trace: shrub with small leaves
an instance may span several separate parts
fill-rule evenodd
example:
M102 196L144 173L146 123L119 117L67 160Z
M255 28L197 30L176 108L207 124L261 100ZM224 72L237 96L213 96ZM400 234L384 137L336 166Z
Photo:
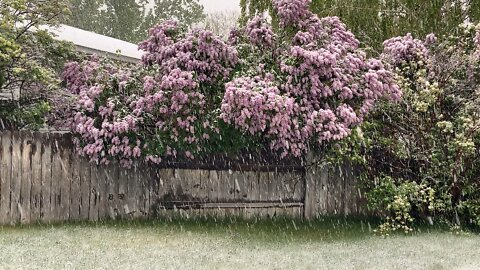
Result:
M382 230L398 228L397 218L404 222L426 220L461 226L478 226L480 213L480 151L480 101L479 97L480 71L480 62L478 40L480 25L463 24L450 36L443 38L436 38L432 33L424 40L416 39L409 35L388 40L384 43L385 49L381 57L395 72L397 81L403 93L403 100L397 104L385 103L377 107L362 127L362 137L356 137L357 143L353 139L345 146L354 148L343 151L344 157L357 156L356 160L362 161L364 183L368 190L375 210L385 214L387 220ZM431 205L419 205L411 195L426 188L433 199ZM386 179L391 192L381 192L386 186L371 179ZM410 187L409 192L402 192L405 187ZM352 150L361 146L364 151ZM390 203L377 203L385 199ZM398 202L392 200L397 196Z

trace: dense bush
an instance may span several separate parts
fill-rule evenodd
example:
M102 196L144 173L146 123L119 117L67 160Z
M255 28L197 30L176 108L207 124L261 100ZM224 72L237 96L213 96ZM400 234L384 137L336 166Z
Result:
M374 208L387 217L387 222L382 226L382 230L412 230L412 222L422 220L459 225L480 225L480 169L479 165L480 115L480 25L464 24L450 36L438 40L432 33L424 40L419 40L409 35L388 40L384 44L382 59L394 68L398 82L404 95L400 103L386 103L378 107L365 124L361 136L352 137L350 141L345 143L342 154L350 157L355 156L357 161L363 161L365 183L369 191L369 201ZM366 148L365 152L359 151L359 146Z
M226 85L226 91L222 105L222 119L249 134L257 134L269 140L271 149L280 152L282 156L301 156L313 146L343 139L350 135L352 128L360 124L365 116L380 98L385 97L397 101L401 95L391 72L385 69L380 60L367 58L364 52L358 48L359 42L336 17L319 18L308 10L309 1L273 1L278 13L282 31L276 34L266 19L261 16L254 17L246 26L245 30L234 38L245 62L235 79Z
M69 64L64 74L70 93L77 95L69 125L77 138L75 142L80 153L101 162L117 159L128 166L134 158L142 157L149 161L160 162L163 157L181 154L190 157L216 150L225 152L229 149L267 143L273 151L283 156L301 156L313 146L343 139L359 124L380 98L399 99L401 94L392 74L378 59L370 59L359 47L359 42L336 17L319 18L308 10L308 0L275 1L282 25L281 30L275 33L266 18L256 16L242 29L235 29L227 42L208 31L195 29L188 32L176 23L168 21L151 29L149 38L140 44L140 48L146 51L141 66L125 71L101 64L99 60Z
M139 46L146 52L139 66L119 68L105 60L94 57L82 63L73 62L67 65L63 75L69 90L76 97L73 105L67 111L70 116L66 124L77 137L75 143L79 153L102 163L107 163L112 159L118 159L126 166L130 165L135 158L143 157L148 161L159 163L163 157L182 155L191 158L198 153L208 152L224 143L230 143L226 148L235 148L233 130L222 125L218 120L219 107L224 86L224 81L228 80L238 61L237 50L208 31L198 30L187 32L175 22L168 21L151 29L151 37ZM242 140L238 138L240 145Z
M65 1L39 1L3 0L0 4L0 128L24 128L35 129L44 125L45 115L51 108L51 104L56 95L56 91L60 89L60 82L58 75L67 59L71 59L75 57L73 46L67 43L54 40L52 34L40 27L49 27L55 25L69 12Z

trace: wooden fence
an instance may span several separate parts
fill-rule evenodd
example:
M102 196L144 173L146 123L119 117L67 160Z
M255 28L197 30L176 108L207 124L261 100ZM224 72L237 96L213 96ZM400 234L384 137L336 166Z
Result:
M206 162L202 164L174 163L166 163L159 166L137 165L128 170L114 163L107 166L97 166L78 156L72 151L71 135L19 132L7 132L0 133L0 224L27 224L37 222L45 223L78 220L87 220L94 221L110 218L145 218L176 215L193 216L219 216L232 215L246 218L283 216L312 218L321 215L353 215L362 214L363 199L359 190L356 186L354 174L349 166L342 168L319 167L307 170L302 165L270 164L250 161L224 162L220 166L214 162Z

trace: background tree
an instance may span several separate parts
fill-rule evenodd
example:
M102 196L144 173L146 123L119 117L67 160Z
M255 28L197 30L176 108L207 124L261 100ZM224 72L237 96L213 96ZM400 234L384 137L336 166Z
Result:
M460 24L469 19L475 21L480 19L480 2L465 0L393 0L389 1L377 0L312 0L311 9L321 17L330 16L338 16L362 42L380 52L383 41L391 37L403 35L411 33L415 36L424 36L432 32L440 36L448 34ZM241 0L242 22L258 13L269 10L272 14L271 0Z
M174 19L185 25L190 26L195 23L202 21L205 17L204 11L204 7L200 4L198 0L155 0L154 2L155 4L153 10L149 13L148 18L154 24L150 24L150 26L161 21L169 20L170 19Z
M0 128L23 128L27 127L36 128L43 124L44 120L43 116L50 108L49 104L55 92L59 87L58 71L63 68L64 60L74 56L73 48L70 44L54 40L52 35L46 30L39 30L46 26L54 26L69 13L66 2L49 0L5 0L0 3Z
M238 24L238 22L240 15L238 12L217 12L215 13L209 14L199 23L194 25L197 27L204 28L211 31L217 35L224 37L228 37L230 33L231 29L235 28Z
M149 19L145 16L148 2L148 0L137 1L135 0L124 0L120 1L116 0L105 0L104 7L106 7L100 11L101 19L100 23L103 29L101 34L136 43L140 41L146 37L148 29L152 26L149 22Z
M69 25L82 29L90 31L97 33L103 33L104 21L101 15L101 8L104 7L105 0L70 0L70 8L73 12L66 22Z
M188 26L198 22L204 19L203 6L199 4L198 0L155 0L154 2L146 0L70 0L70 5L73 15L71 19L65 22L69 25L104 35L135 43L142 41L148 36L148 30L154 25L159 22L170 19L175 19Z

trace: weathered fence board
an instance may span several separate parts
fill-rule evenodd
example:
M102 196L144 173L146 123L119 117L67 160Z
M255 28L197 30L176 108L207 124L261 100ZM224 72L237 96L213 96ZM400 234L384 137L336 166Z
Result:
M194 216L214 216L218 217L233 216L248 218L286 216L311 218L323 215L355 215L365 213L363 205L365 200L356 184L355 171L351 166L336 167L317 165L307 169L303 166L272 160L270 165L264 160L257 162L241 156L235 161L215 160L215 157L204 163L192 163L191 169L186 162L169 161L159 166L153 166L146 164L136 164L130 169L123 168L115 162L105 166L93 164L75 154L71 147L70 134L48 134L21 132L2 132L0 138L0 224L8 224L42 222L46 223L73 220L84 220L97 221L102 219L131 218L145 218L159 216L169 217L173 215Z
M41 180L42 184L41 189L40 213L40 217L41 221L46 222L53 220L51 208L52 199L51 195L52 177L52 164L53 162L52 157L52 153L51 144L43 143L41 147L41 151L42 153L40 162L42 167L42 176Z
M10 205L10 223L20 223L20 198L22 178L22 164L23 142L19 133L15 133L12 137L12 164L11 168L12 172L11 184Z
M12 156L11 150L12 142L11 134L6 134L0 138L1 142L0 149L0 202L0 220L9 221L11 220L10 209L10 194L12 170L12 164L11 160Z
M70 166L71 170L70 198L69 213L70 220L80 220L81 193L80 188L81 183L80 176L80 159L76 159L75 157L72 157Z
M42 157L41 146L41 142L37 140L33 139L31 160L32 168L31 194L30 200L31 206L30 204L31 214L31 220L37 221L40 220L41 207L41 203L42 171L42 167L41 163Z
M94 221L98 221L99 215L98 208L100 192L99 191L100 182L98 180L100 179L100 175L98 171L98 166L91 166L90 183L90 188L91 186L89 197L89 220Z
M21 158L22 168L22 178L20 190L19 203L20 221L24 224L29 224L30 222L31 211L30 204L31 206L30 200L31 190L32 182L31 184L32 176L32 164L31 160L32 146L32 142L31 137L27 134L22 134L21 138L23 143L23 150Z

